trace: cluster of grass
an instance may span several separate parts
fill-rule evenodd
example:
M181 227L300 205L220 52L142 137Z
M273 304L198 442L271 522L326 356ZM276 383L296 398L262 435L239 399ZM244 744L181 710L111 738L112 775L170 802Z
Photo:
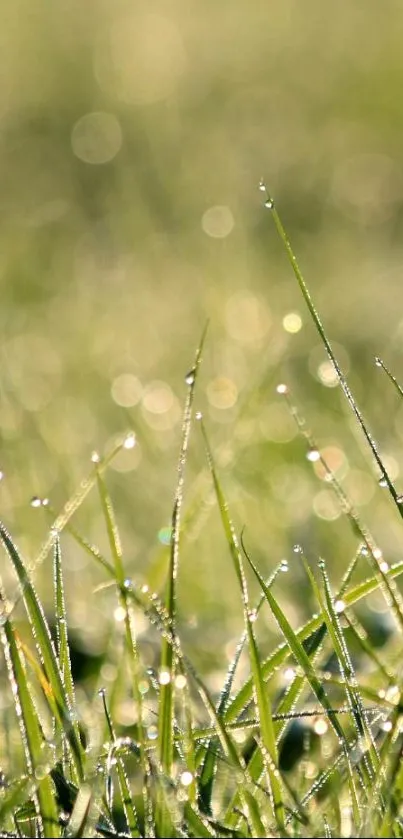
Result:
M106 478L107 466L120 449L135 445L130 433L105 459L95 457L90 474L53 522L39 560L53 551L54 587L54 637L27 567L4 525L0 525L0 538L19 581L19 598L25 609L28 627L22 632L15 618L15 603L1 590L1 633L14 710L3 706L5 754L0 794L0 827L3 836L198 837L329 836L403 836L401 809L403 790L402 741L401 648L392 643L379 654L360 622L359 604L376 591L384 596L401 634L403 627L403 603L395 581L403 571L403 561L390 567L367 527L363 523L300 419L285 384L277 389L287 401L307 445L309 459L320 461L357 538L357 549L335 590L323 558L313 565L300 545L294 547L294 558L306 571L306 583L317 604L317 612L296 632L276 594L276 577L287 568L283 561L266 581L233 525L202 415L192 411L205 336L205 332L186 380L188 386L171 526L170 558L165 595L161 598L126 577L116 517ZM245 628L216 699L184 651L177 616L177 589L187 453L194 419L200 427L217 504L239 590ZM109 584L115 586L120 628L116 680L108 694L98 684L83 717L72 673L63 582L62 541L66 530L100 567ZM344 392L399 513L403 505L340 368L314 306L273 201L262 182L261 189L287 253L300 288ZM109 540L109 558L76 531L71 519L90 491L97 491ZM135 626L139 613L158 639L159 666L152 670L145 664ZM282 634L282 643L265 659L261 653L259 636L269 613ZM305 719L316 721L314 727L305 726L300 759L290 760L293 727ZM123 730L114 713L120 695L131 697L133 724ZM251 579L261 588L258 602L252 602L249 591ZM239 676L239 662L248 655L248 677ZM277 671L287 672L287 686L279 689ZM351 652L351 641L360 652L358 667ZM400 387L383 363L378 361L395 387ZM202 573L202 558L197 557L198 573ZM361 568L369 566L364 580ZM361 571L359 583L352 578Z

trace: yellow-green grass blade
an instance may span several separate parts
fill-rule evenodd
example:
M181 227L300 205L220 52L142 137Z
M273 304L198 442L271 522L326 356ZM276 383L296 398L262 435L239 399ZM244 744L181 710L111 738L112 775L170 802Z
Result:
M101 469L97 476L97 484L107 531L114 568L119 603L124 612L126 651L131 672L133 696L137 710L137 723L140 748L140 753L143 775L145 776L148 770L144 729L143 696L139 686L142 670L136 638L132 604L129 595L130 581L125 580L122 553L121 542L113 505ZM146 812L150 803L144 800L144 807ZM146 796L147 790L146 785L143 785L143 795Z
M123 810L131 837L138 837L141 835L134 801L129 782L122 758L119 752L120 743L116 736L113 724L106 702L105 694L103 691L102 696L103 706L111 745L109 753L109 765L116 764L121 799Z
M351 770L345 733L336 715L322 683L317 675L311 660L299 639L271 591L267 587L261 575L252 560L248 558L249 563L265 594L268 603L279 627L291 650L297 663L303 671L312 689L327 715L345 755L349 771L352 802L356 821L358 821L359 813L359 808L352 770Z
M111 577L115 580L115 570L111 563L103 556L98 547L92 544L72 525L70 521L68 521L63 528L66 532L70 534L80 547L105 570L106 570ZM55 513L50 504L47 504L45 508L52 520L55 518Z
M214 740L212 739L205 750L202 769L199 778L199 805L203 813L211 815L211 801L214 784L214 778L217 759L217 752L215 748ZM228 668L224 683L217 706L217 714L223 715L228 704L235 674L241 655L248 637L245 629L237 645L234 656ZM268 582L268 586L272 585L276 577L284 568L284 564L282 561L272 574ZM262 593L258 602L252 611L257 617L265 600L264 596ZM250 762L249 763L249 771L253 778L254 776Z
M193 805L188 802L184 806L184 811L186 822L189 826L194 836L201 837L207 839L210 837L216 837L217 834L206 818L206 817L200 814Z
M58 656L61 675L67 699L72 712L72 717L78 727L77 723L78 717L74 685L71 667L67 625L67 616L65 602L60 539L57 533L55 537L53 567L54 581L55 620L56 628L56 651ZM75 770L74 763L69 761L73 776L73 780L78 784L80 779ZM78 729L78 736L81 734Z
M347 606L353 605L380 588L379 575L375 575L349 589L343 594L343 599ZM252 699L253 687L253 679L249 678L240 689L237 695L228 707L225 713L225 721L231 721L237 718ZM279 667L281 667L290 655L290 648L287 641L280 645L262 664L262 670L265 680L269 679ZM302 643L312 636L324 622L323 614L319 613L305 623L295 634L298 640ZM403 560L386 569L385 574L389 581L403 575Z
M262 673L260 657L251 619L247 586L242 563L242 558L232 521L229 515L227 503L218 477L203 421L201 426L209 465L211 472L224 531L232 559L234 568L240 587L244 612L244 617L248 639L250 660L255 700L260 723L263 749L263 757L267 772L267 778L270 790L275 819L281 831L284 827L284 807L281 782L278 770L278 757L274 726L267 690Z
M193 367L186 376L186 383L188 388L183 417L181 443L178 466L178 474L173 507L171 526L170 554L165 599L165 604L172 636L176 634L176 605L182 506L183 502L185 472L190 434L195 390L207 329L206 325L197 350ZM163 637L161 643L160 672L162 676L159 697L158 724L158 750L159 760L163 773L170 777L173 761L174 701L175 661L173 646L168 638ZM165 829L164 820L157 817L157 830L161 835L165 835Z
M319 564L324 586L324 599L317 587L317 592L328 630L339 664L341 675L345 683L345 688L348 702L351 708L353 718L357 731L357 735L365 740L366 748L364 759L370 779L374 777L379 763L379 759L370 729L369 729L358 685L350 656L341 625L339 615L336 610L324 561L322 560ZM344 611L344 601L339 602Z
M354 776L353 766L350 757L347 738L338 720L335 716L328 712L329 721L331 722L338 738L340 746L345 758L349 782L349 787L355 826L357 829L360 822L360 809ZM334 643L335 637L334 627L330 619L319 588L307 561L301 552L301 558L313 591L320 607L326 623L328 631ZM351 702L351 697L348 692L348 698ZM345 687L345 681L343 677L343 683ZM324 709L328 711L325 704Z
M43 749L44 739L40 721L31 694L26 675L26 671L14 630L10 620L6 619L1 628L1 633L9 680L13 695L19 724L26 764L26 771L38 779L38 785L34 795L34 800L36 805L38 828L42 837L60 837L60 830L54 789L49 772L52 766L44 765L44 753Z
M36 568L42 564L53 547L55 532L61 532L66 528L75 512L78 510L87 496L97 483L98 475L103 474L109 465L121 450L126 447L128 439L133 437L132 432L122 438L105 456L102 460L102 462L94 461L94 465L87 477L83 479L77 489L65 504L61 512L55 517L49 530L49 533L31 566ZM13 605L14 607L23 593L20 584L20 595L15 598Z
M273 199L268 193L264 184L262 183L262 190L266 192L265 207L270 209L277 231L285 249L288 258L313 322L318 332L327 354L334 368L343 391L358 423L367 441L384 480L400 514L403 515L403 511L399 504L397 493L380 455L377 446L357 405L328 338L300 268L289 238L277 210Z
M4 525L0 522L0 539L12 563L20 583L25 607L28 617L32 633L46 678L51 686L54 704L52 706L56 711L58 724L66 735L71 747L72 758L78 778L82 779L84 771L84 752L80 738L78 722L74 717L73 711L66 693L62 675L48 624L41 604L19 552Z

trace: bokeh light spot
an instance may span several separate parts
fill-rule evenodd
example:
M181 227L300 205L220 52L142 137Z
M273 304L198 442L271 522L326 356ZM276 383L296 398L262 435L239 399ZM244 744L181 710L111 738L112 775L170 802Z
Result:
M284 316L282 323L285 331L291 334L296 334L301 330L302 326L302 318L297 312L291 312Z
M234 406L238 397L238 390L236 385L231 379L224 377L217 377L210 382L207 387L207 397L210 404L214 407L220 409L227 409Z
M271 318L270 313L264 301L247 292L240 291L231 296L226 305L225 310L225 318L227 330L232 338L244 344L260 342L266 336L271 324Z
M73 126L71 140L73 152L83 162L94 165L104 164L112 160L120 150L122 143L122 133L120 125L116 117L112 114L101 112L94 112L83 115Z
M111 394L114 401L119 405L123 407L131 407L135 405L140 401L143 391L141 383L137 377L129 373L124 373L114 378L111 388Z
M213 238L225 238L230 234L234 226L234 220L233 215L229 207L224 205L217 205L211 207L205 211L202 217L202 228L207 235Z

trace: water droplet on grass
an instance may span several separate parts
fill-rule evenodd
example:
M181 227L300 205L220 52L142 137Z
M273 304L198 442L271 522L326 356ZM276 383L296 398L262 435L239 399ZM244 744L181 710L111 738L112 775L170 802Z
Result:
M106 689L103 687L101 687L97 692L99 697L102 698L104 698L106 694Z
M334 607L336 614L340 614L344 612L346 605L344 601L342 600L336 600Z
M388 485L387 480L383 477L379 479L378 483L381 488L386 488Z
M284 573L288 572L289 568L288 560L287 559L283 559L280 564L280 571Z
M257 619L257 613L256 609L253 609L248 612L248 617L250 622L255 622Z
M264 182L263 178L261 178L258 187L259 191L264 192L266 192L266 186Z
M382 367L383 365L382 361L379 357L375 357L375 365L378 367Z
M272 198L270 197L268 197L266 201L264 203L265 208L270 209L270 210L274 208L274 202Z
M158 730L156 726L152 725L148 727L147 732L147 736L149 740L153 740L157 739L158 735Z
M310 450L309 450L306 456L307 460L311 462L317 462L320 458L320 452L316 449L312 449Z
M100 455L97 451L93 451L91 455L91 461L94 463L99 463L101 458L100 459Z
M197 411L195 415L195 419L198 421L202 420L203 416L202 412L201 411Z
M181 774L180 779L180 781L183 786L189 786L193 781L193 774L189 771L185 771Z
M322 736L328 731L328 724L326 720L322 718L319 718L314 724L314 730L317 735Z
M280 383L276 388L276 392L281 395L288 393L288 388L286 384L284 383Z
M195 368L193 368L186 374L185 379L185 383L190 386L194 384L195 378Z
M42 504L42 503L41 499L37 496L33 496L31 499L30 503L33 508L39 508Z
M291 667L287 667L284 672L284 679L287 683L292 682L296 675L296 673L295 669Z
M171 679L171 676L170 671L164 668L160 668L158 675L158 680L161 685L166 685L170 683Z
M300 544L295 544L293 547L293 552L297 554L302 554L303 552L302 548Z
M126 449L131 449L135 447L136 443L136 438L134 432L129 432L126 436L123 443L123 447Z
M399 505L403 505L403 495L399 495L396 500Z

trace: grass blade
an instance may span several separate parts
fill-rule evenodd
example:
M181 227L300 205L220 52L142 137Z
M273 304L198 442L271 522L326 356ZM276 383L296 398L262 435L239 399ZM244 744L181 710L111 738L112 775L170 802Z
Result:
M64 688L63 679L47 621L41 604L29 576L23 561L6 528L0 522L0 539L3 544L16 572L21 586L24 603L39 656L47 679L51 687L58 723L64 731L70 744L73 762L78 779L83 777L84 753L80 737L78 722L74 717L69 701Z
M58 815L53 786L49 772L51 767L44 765L44 739L41 726L26 677L25 667L13 627L10 620L6 619L1 628L1 634L5 655L9 679L14 699L26 761L27 773L38 778L38 786L33 798L36 805L39 834L42 837L60 837L60 831Z
M174 637L176 630L176 590L179 561L179 547L181 523L181 511L183 499L184 479L190 433L195 389L207 328L206 324L197 350L193 369L186 375L186 382L188 389L183 418L181 446L178 467L178 475L173 508L171 527L170 555L165 602L171 632ZM172 642L163 637L161 645L160 673L164 675L161 681L158 723L158 751L161 768L166 775L170 776L173 759L174 699L175 660ZM158 828L161 835L165 835L165 828L163 822Z
M226 501L218 478L204 425L201 424L207 457L212 476L218 504L225 534L232 558L235 571L241 590L248 642L254 692L258 715L260 723L264 761L266 765L268 782L271 793L273 809L276 821L280 830L284 830L284 806L278 770L278 755L273 720L267 692L261 668L261 664L251 618L246 580L243 569L241 554L232 522L230 518Z
M344 592L343 599L347 606L353 605L380 588L379 576L373 576ZM251 700L253 691L253 683L250 677L245 683L227 709L225 715L226 722L234 720L240 715ZM289 656L290 648L287 642L280 644L277 650L268 657L262 664L262 671L266 681L278 668L282 666ZM306 642L322 625L325 617L320 613L306 622L304 626L296 631L295 635L300 642ZM403 575L403 560L385 570L385 575L390 580Z
M266 193L265 207L270 209L278 234L283 244L298 284L307 306L312 319L318 332L327 354L336 372L343 391L361 429L367 441L384 480L401 516L403 516L403 511L400 506L397 493L379 453L378 448L357 405L330 343L299 266L296 256L272 198L269 194L263 181L260 186L262 191Z

